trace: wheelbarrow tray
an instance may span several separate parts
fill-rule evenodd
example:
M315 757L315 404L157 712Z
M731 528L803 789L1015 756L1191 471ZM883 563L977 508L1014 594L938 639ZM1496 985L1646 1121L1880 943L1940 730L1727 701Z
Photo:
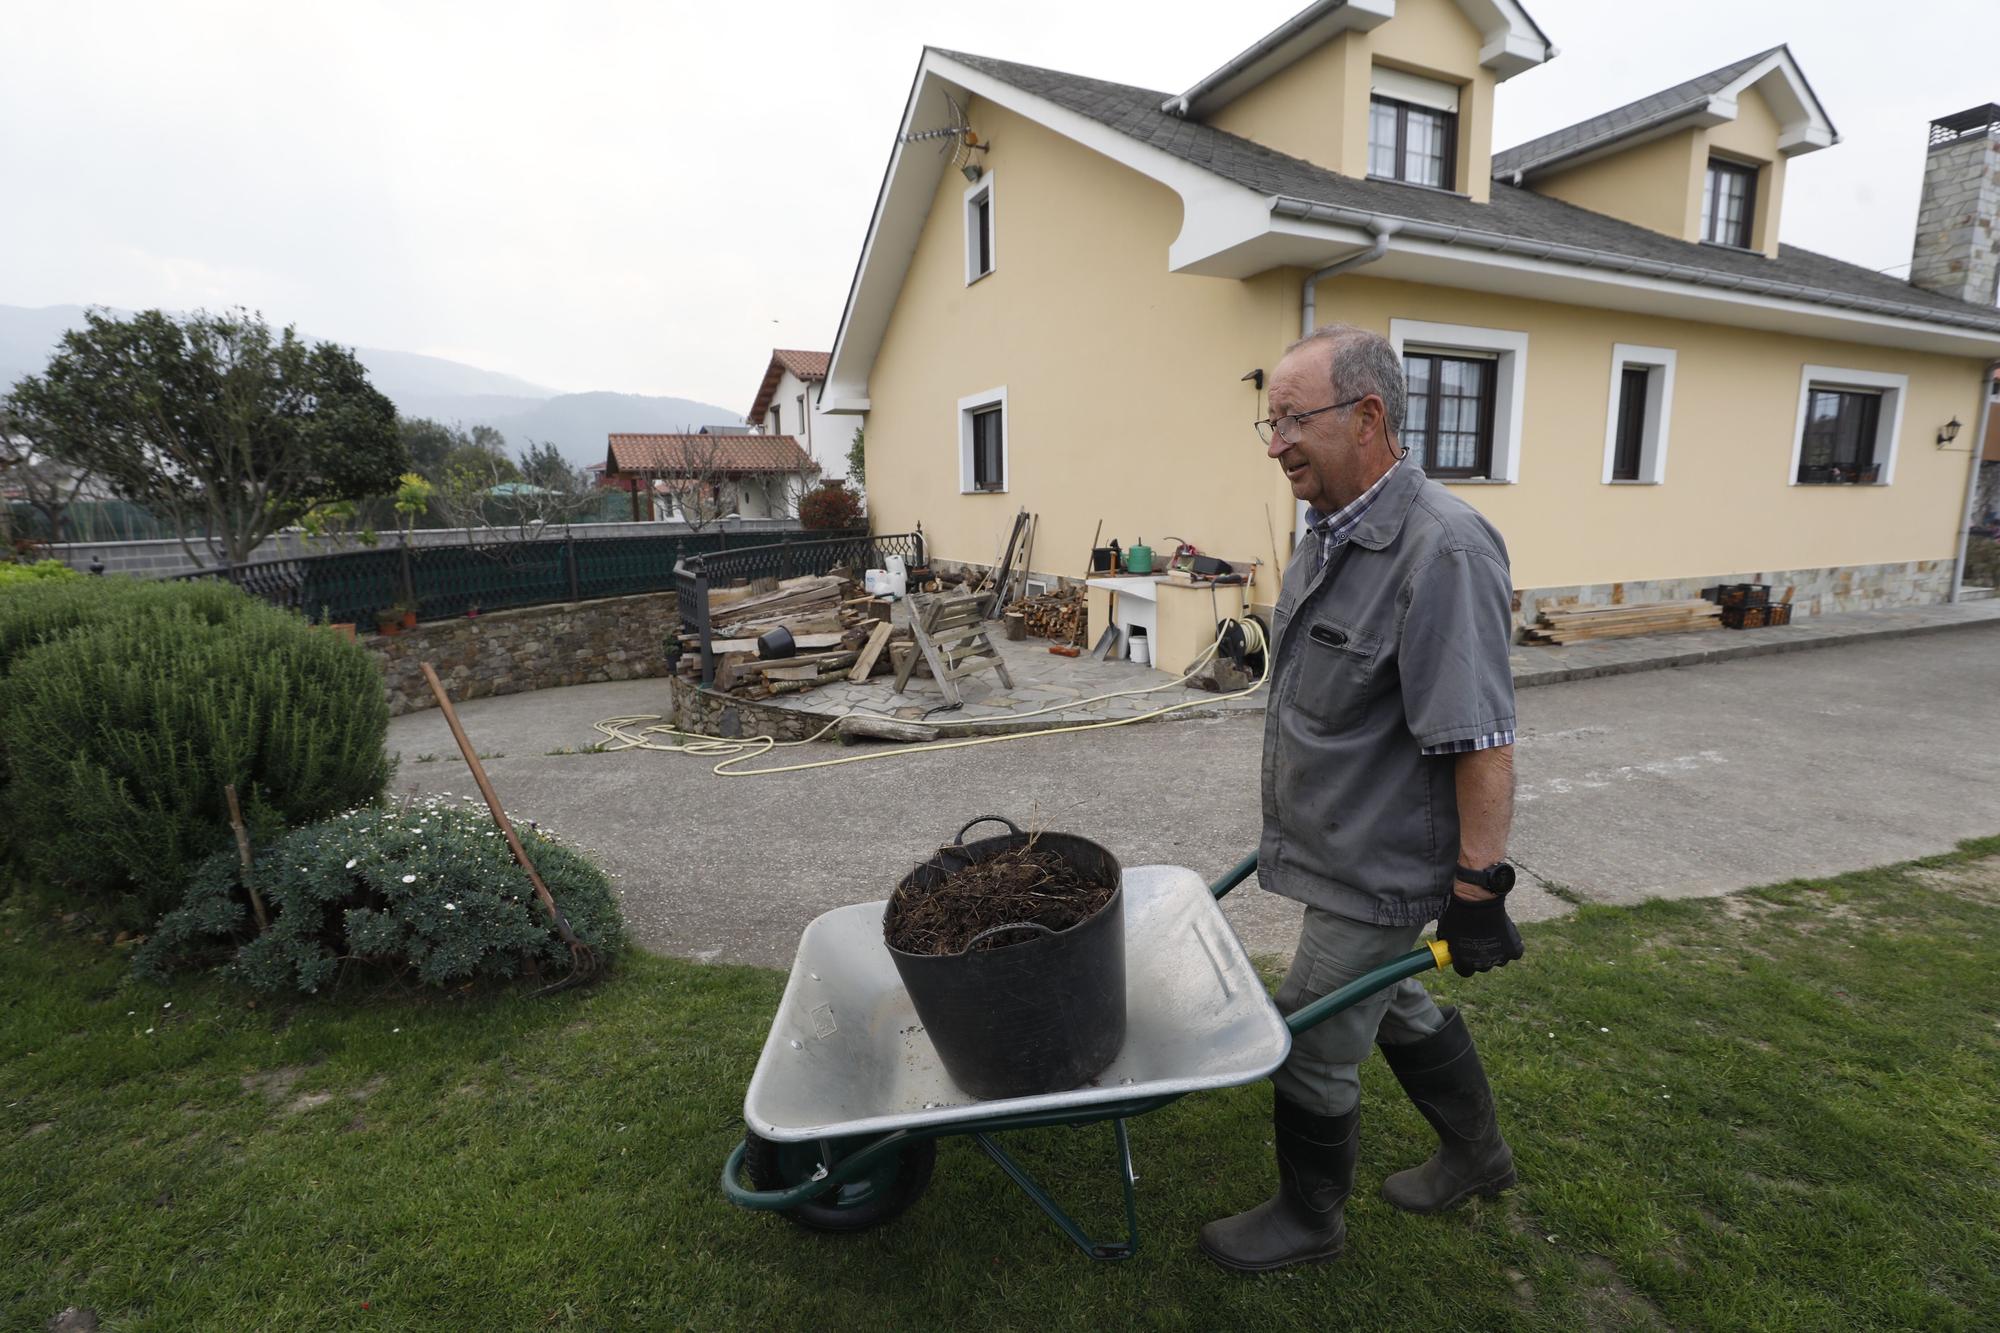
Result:
M1041 1113L1072 1114L1089 1121L1092 1109L1252 1083L1273 1072L1288 1056L1292 1036L1204 880L1191 869L1140 865L1123 871L1128 1013L1126 1041L1119 1055L1096 1079L1071 1090L1010 1099L975 1099L951 1082L901 983L882 936L883 902L858 904L824 913L805 929L775 1021L745 1095L744 1118L754 1132L774 1141L807 1141L910 1130L934 1133L954 1124Z

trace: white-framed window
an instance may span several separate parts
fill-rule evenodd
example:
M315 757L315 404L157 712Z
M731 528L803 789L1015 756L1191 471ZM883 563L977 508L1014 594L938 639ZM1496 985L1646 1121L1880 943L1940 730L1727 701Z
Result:
M994 208L994 174L987 171L979 181L967 188L964 195L966 285L970 285L993 271L996 264L996 234Z
M959 399L958 410L961 474L961 493L1004 493L1008 488L1008 444L1007 389L1003 386Z
M1443 481L1517 483L1519 476L1528 338L1525 332L1392 318L1388 337L1402 360L1410 389L1401 441L1427 473Z
M1606 483L1661 484L1665 478L1676 355L1673 349L1621 344L1613 346L1602 482Z
M1893 482L1908 375L1807 364L1802 370L1798 409L1788 479L1790 485L1887 485Z

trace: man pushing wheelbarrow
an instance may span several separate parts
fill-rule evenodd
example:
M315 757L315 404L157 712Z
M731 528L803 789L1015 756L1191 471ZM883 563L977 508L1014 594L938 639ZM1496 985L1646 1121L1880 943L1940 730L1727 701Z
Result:
M1514 710L1508 656L1511 590L1504 546L1487 522L1431 481L1399 439L1407 393L1397 354L1381 336L1333 325L1290 348L1270 384L1271 419L1257 424L1313 520L1286 574L1269 640L1253 621L1219 627L1218 651L1233 643L1268 684L1261 847L1212 885L1182 866L1127 866L1085 837L1017 828L965 842L978 817L899 884L892 899L828 911L809 924L744 1102L745 1131L719 1181L729 1200L819 1231L852 1232L886 1224L914 1205L930 1182L940 1138L969 1138L1091 1259L1126 1260L1138 1251L1139 1214L1127 1121L1190 1094L1274 1079L1279 1191L1266 1203L1201 1228L1200 1249L1231 1270L1258 1272L1340 1255L1358 1154L1358 1064L1374 1041L1441 1140L1429 1161L1388 1178L1383 1193L1396 1207L1432 1213L1514 1184L1515 1170L1463 1018L1434 1004L1415 977L1449 961L1465 976L1521 957L1523 945L1505 910ZM1006 1133L1111 1123L1127 1232L1123 1240L1090 1235L998 1140ZM1255 871L1266 888L1306 904L1300 947L1274 1004L1217 903ZM1459 444L1432 397L1423 447L1442 455ZM1076 893L1063 914L1039 916L1060 880ZM1437 919L1439 940L1418 948L1422 927Z
M1505 545L1489 522L1422 472L1423 457L1448 457L1460 443L1431 398L1416 455L1401 443L1409 394L1399 355L1385 337L1349 326L1325 325L1291 346L1270 378L1269 417L1256 426L1309 514L1309 533L1290 560L1275 613L1262 771L1263 830L1257 868L1262 887L1306 904L1300 945L1275 1002L1286 1015L1411 949L1430 920L1462 977L1520 958L1524 949L1504 903L1515 876L1504 858L1512 810L1515 712L1510 668L1511 582ZM1481 1063L1461 1014L1436 1005L1413 975L1295 1034L1289 1056L1273 1075L1278 1192L1265 1203L1202 1227L1198 1245L1217 1264L1252 1273L1340 1255L1360 1142L1359 1065L1373 1042L1440 1141L1430 1160L1386 1178L1381 1195L1403 1210L1433 1214L1513 1185L1517 1177Z

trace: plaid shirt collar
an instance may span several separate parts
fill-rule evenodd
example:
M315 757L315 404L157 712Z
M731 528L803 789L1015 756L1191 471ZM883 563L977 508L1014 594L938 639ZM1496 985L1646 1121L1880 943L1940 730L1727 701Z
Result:
M1321 562L1348 540L1400 467L1400 458L1367 490L1348 505L1331 514L1324 514L1314 509L1308 509L1307 527L1319 540Z

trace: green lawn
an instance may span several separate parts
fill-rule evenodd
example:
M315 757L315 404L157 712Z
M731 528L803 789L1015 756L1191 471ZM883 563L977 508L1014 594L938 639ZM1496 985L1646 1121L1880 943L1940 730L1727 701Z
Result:
M1366 1068L1365 1144L1348 1257L1336 1265L1248 1281L1211 1268L1191 1246L1199 1222L1261 1199L1270 1180L1267 1087L1196 1097L1133 1123L1144 1246L1126 1265L1088 1263L970 1146L948 1140L930 1193L898 1224L857 1237L821 1237L727 1206L715 1185L782 976L632 956L597 990L559 995L343 996L339 1003L258 1004L207 981L166 990L132 983L102 943L19 902L0 913L0 1328L37 1329L67 1304L94 1307L108 1329L464 1329L732 1327L1255 1328L1988 1328L2000 1291L2000 838L1928 862L1711 901L1599 910L1529 931L1525 963L1438 990L1467 1008L1491 1069L1524 1184L1509 1196L1440 1220L1397 1216L1372 1195L1382 1175L1423 1155L1426 1134L1377 1061ZM1093 1229L1119 1225L1108 1127L1013 1135L1017 1151Z

